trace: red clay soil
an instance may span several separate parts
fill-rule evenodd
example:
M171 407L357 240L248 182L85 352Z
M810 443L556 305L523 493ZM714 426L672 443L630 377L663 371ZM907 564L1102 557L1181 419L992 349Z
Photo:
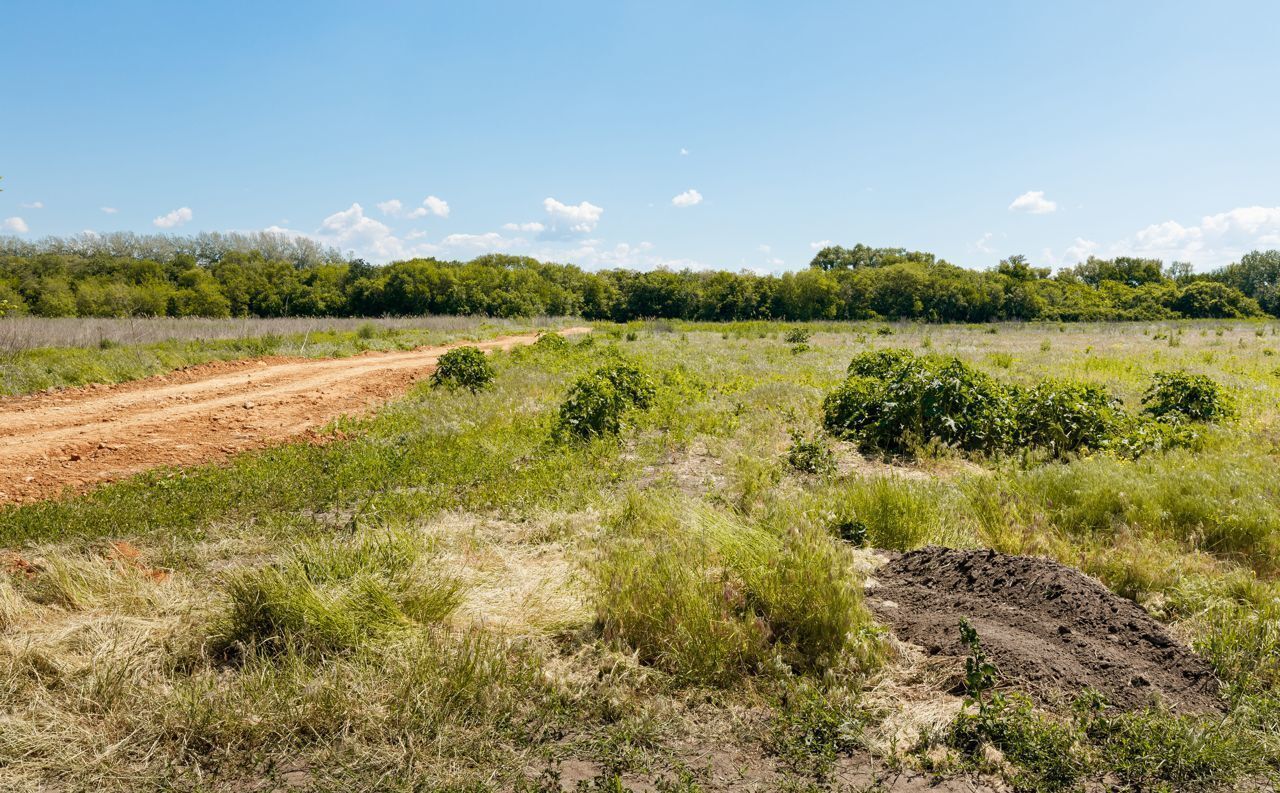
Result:
M1118 596L1084 574L1049 559L1007 555L988 550L958 550L930 547L897 556L874 572L875 583L868 593L868 603L881 621L889 624L898 637L921 646L930 656L966 656L967 650L960 641L958 625L963 617L974 626L989 660L998 667L1001 687L1023 691L1044 704L1063 704L1090 688L1102 693L1111 704L1126 710L1160 702L1179 713L1221 711L1217 680L1209 664L1169 634L1167 630L1137 604Z
M95 386L0 399L0 504L28 502L57 496L67 488L80 490L156 467L193 465L220 460L236 453L313 435L315 429L340 416L363 413L404 392L433 371L438 357L456 344L389 353L372 352L341 359L266 358L206 364L120 385ZM484 350L505 350L535 341L536 334L522 334L473 343ZM590 328L569 328L561 334L589 333Z

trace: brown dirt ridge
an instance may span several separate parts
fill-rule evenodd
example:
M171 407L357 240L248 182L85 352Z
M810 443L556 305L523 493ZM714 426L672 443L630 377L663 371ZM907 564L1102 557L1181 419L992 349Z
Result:
M68 488L80 490L156 467L194 465L224 459L236 453L303 437L341 415L362 413L405 391L430 374L442 353L468 343L485 350L505 350L535 341L535 333L386 353L371 352L341 359L296 359L279 357L212 363L120 385L86 387L0 400L0 505L55 497ZM558 331L566 336L590 332L589 328L576 327Z
M998 667L1001 687L1021 690L1045 704L1065 704L1089 687L1103 694L1111 704L1126 710L1160 703L1179 713L1216 712L1223 708L1216 679L1210 665L1182 644L1140 606L1113 593L1084 574L1049 559L1002 554L991 550L962 550L928 547L898 556L877 569L867 600L880 621L888 623L899 638L921 646L931 656L965 656L967 651L960 641L958 625L963 617L974 626L989 660Z

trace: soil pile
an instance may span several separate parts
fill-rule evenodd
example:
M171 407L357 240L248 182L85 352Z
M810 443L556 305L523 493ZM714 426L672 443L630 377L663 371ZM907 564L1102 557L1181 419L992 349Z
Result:
M1052 560L1002 554L988 550L959 550L930 547L900 555L874 572L876 583L868 592L868 603L881 621L888 623L900 638L922 646L929 655L964 656L968 651L960 642L958 624L963 617L973 623L990 661L998 667L1000 686L1022 690L1043 703L1060 704L1091 688L1103 694L1112 705L1128 709L1161 702L1178 713L1221 711L1217 681L1209 664L1182 645L1141 607L1114 594L1087 576Z

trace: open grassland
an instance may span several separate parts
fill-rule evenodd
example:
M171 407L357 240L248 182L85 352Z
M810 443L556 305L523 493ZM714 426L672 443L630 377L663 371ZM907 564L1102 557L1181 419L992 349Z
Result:
M953 326L813 323L808 340L785 340L793 325L641 323L598 327L593 339L495 354L493 385L477 391L422 386L370 418L335 422L330 443L291 445L239 456L226 466L153 472L71 499L0 510L0 777L11 789L132 790L153 789L622 790L870 790L910 776L985 778L1026 790L1074 789L1089 784L1132 790L1266 789L1280 766L1280 355L1277 323L1273 322ZM1090 701L971 707L951 692L956 674L892 637L868 609L863 587L879 562L872 549L902 551L932 544L1047 556L1086 572L1147 609L1211 662L1223 684L1224 712L1205 715L1100 710ZM1065 377L1106 386L1135 411L1153 372L1183 369L1212 376L1236 398L1239 420L1204 429L1192 446L1128 460L1104 453L1052 463L1033 452L974 457L935 447L913 461L872 459L820 433L820 407L855 353L889 346L958 357L1006 383ZM624 419L620 434L579 441L564 436L559 408L575 381L621 355L650 377L656 389ZM791 464L813 458L830 461L807 474Z
M268 356L339 357L366 351L405 350L463 340L479 340L503 334L565 326L565 321L556 318L496 319L472 317L435 316L373 319L335 318L216 319L198 318L108 318L86 319L19 317L0 318L0 396L28 393L45 389L127 381L204 363Z

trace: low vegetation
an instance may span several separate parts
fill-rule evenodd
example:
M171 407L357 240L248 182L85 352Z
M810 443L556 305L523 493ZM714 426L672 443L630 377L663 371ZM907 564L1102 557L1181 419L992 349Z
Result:
M930 444L989 456L1017 449L1039 450L1053 458L1103 449L1131 459L1144 453L1192 445L1199 435L1186 422L1216 422L1234 417L1233 403L1216 382L1204 375L1158 372L1143 397L1144 413L1155 419L1128 414L1122 402L1099 385L1058 380L1041 381L1029 387L1004 384L959 359L933 355L917 356L900 348L861 353L850 363L848 379L826 396L823 405L823 424L832 435L857 442L865 452L912 456Z
M476 392L488 387L494 378L494 369L479 348L472 346L463 346L448 351L441 356L431 377L432 386L455 388L463 388Z
M805 354L791 353L793 322L598 324L590 344L566 337L484 357L494 375L484 389L420 386L372 416L336 421L324 439L235 456L223 465L152 472L80 495L0 510L0 772L12 790L265 789L586 790L875 789L876 777L1046 790L1268 789L1280 771L1280 499L1272 438L1280 406L1276 324L1254 321L1114 324L893 325L877 322L808 323ZM1144 607L1209 661L1222 683L1221 714L1181 715L1156 708L1121 711L1090 696L1048 705L1018 695L1015 669L984 669L975 628L969 661L904 648L868 611L864 585L877 576L877 549L908 550L931 544L1048 556L1085 572ZM883 411L856 389L905 394L915 407ZM91 364L145 348L83 349ZM965 680L969 702L951 692Z

